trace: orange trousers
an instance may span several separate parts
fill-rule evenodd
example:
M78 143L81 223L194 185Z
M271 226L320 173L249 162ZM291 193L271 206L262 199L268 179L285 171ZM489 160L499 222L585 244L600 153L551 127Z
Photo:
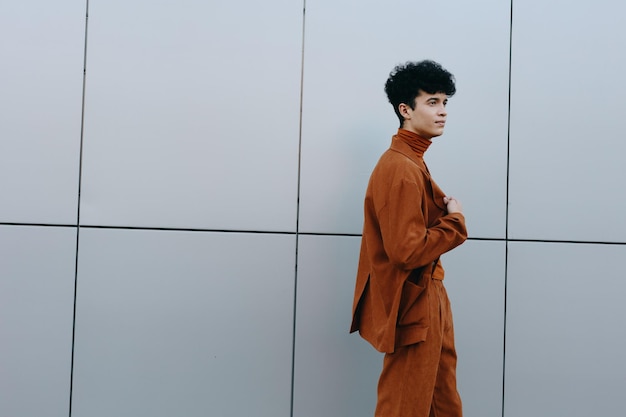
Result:
M457 358L454 343L453 321L448 296L442 281L433 278L426 290L429 304L430 324L426 340L416 344L398 348L392 354L385 354L382 371L378 386L378 398L375 417L462 417L462 403L456 387L456 366Z

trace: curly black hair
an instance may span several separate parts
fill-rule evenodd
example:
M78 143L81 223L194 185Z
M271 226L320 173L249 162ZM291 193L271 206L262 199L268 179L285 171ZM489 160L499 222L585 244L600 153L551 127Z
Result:
M420 90L430 94L443 93L449 96L453 96L456 91L454 76L438 63L430 60L424 60L419 62L408 62L404 64L396 66L390 74L388 79L385 84L385 91L389 101L392 105L402 127L404 120L403 116L399 112L399 105L403 103L415 109L415 99L419 94Z

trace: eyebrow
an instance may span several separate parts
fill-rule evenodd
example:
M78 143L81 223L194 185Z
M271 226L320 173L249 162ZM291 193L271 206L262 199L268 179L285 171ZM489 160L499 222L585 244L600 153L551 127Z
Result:
M442 99L441 99L438 97L435 96L431 96L426 98L426 101L430 101L432 100L437 101L441 101ZM443 101L448 101L448 100L447 96L445 99L444 97Z

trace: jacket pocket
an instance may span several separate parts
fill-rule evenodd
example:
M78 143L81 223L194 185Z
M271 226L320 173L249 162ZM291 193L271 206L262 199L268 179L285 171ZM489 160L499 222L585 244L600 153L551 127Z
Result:
M396 337L396 347L404 346L425 341L428 332L429 322L428 296L426 291L429 280L422 276L421 270L418 278L413 272L403 284L397 324Z

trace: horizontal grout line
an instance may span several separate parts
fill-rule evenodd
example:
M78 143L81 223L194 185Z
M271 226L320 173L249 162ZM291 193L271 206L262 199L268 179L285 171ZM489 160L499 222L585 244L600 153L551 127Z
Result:
M227 233L256 234L269 234L296 235L295 231L291 232L287 231L272 231L254 230L216 229L194 228L184 228L162 227L152 227L130 226L115 226L93 225L81 225L80 228L97 229L133 230L160 231L189 232Z
M597 241L566 240L548 239L536 239L498 238L490 238L468 237L468 240L473 241L485 241L498 242L521 243L547 243L570 244L582 244L605 245L626 245L626 242Z
M327 232L329 233L321 232L299 232L299 235L312 236L322 236L343 237L361 237L362 235L363 234L339 233L333 233Z
M14 226L37 227L58 227L71 228L75 228L78 226L75 224L61 224L39 223L29 223L9 222L0 222L0 226Z
M569 240L553 240L531 239L520 239L510 238L505 241L509 242L530 243L551 243L574 244L583 244L606 245L626 245L626 242L597 241L591 241Z
M87 229L128 230L162 231L183 232L231 233L250 234L260 234L312 236L347 237L361 237L363 234L349 233L311 232L254 230L236 229L183 228L167 227L120 226L99 225L80 225L80 228ZM468 237L469 241L511 242L516 243L549 243L572 244L614 245L626 245L626 242L598 241L569 240L547 239L488 238L482 237ZM50 227L54 227L77 228L78 226L74 224L25 223L11 222L0 222L0 226Z

